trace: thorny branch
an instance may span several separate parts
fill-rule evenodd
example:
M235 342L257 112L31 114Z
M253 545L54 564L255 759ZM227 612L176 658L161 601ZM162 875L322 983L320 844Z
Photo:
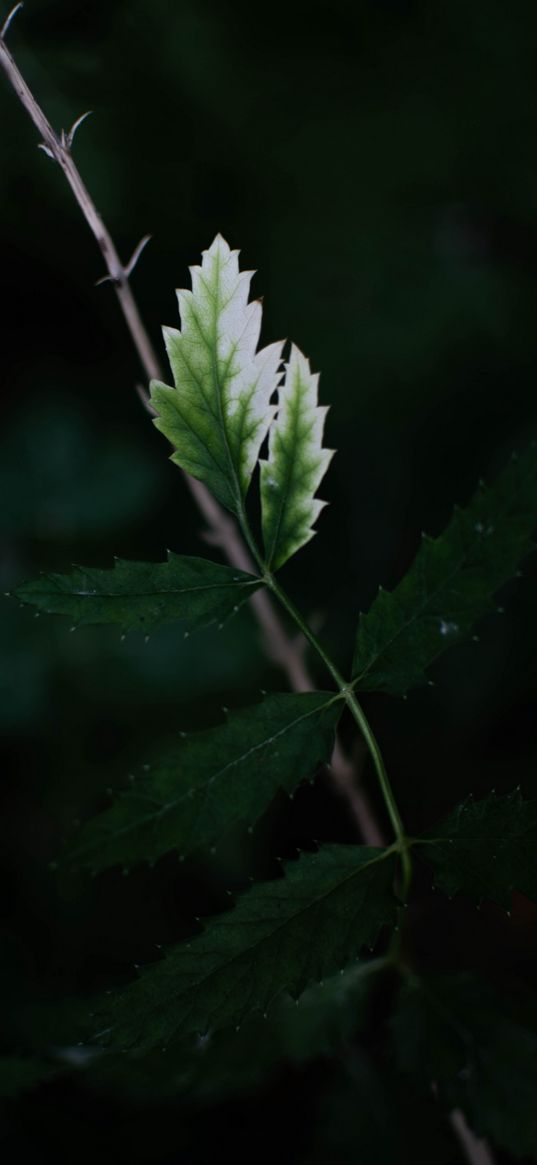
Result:
M0 31L0 65L41 137L40 148L60 166L101 251L108 274L100 282L112 282L128 329L148 379L163 379L163 374L157 356L142 319L130 286L129 278L150 236L145 236L138 245L128 263L123 266L112 238L96 208L72 156L71 149L75 133L88 113L78 118L69 131L58 135L51 125L22 75L5 42L5 36L15 15L23 5L18 3L9 14ZM288 636L275 610L270 597L260 589L251 599L262 630L269 656L286 674L294 691L310 691L315 686L306 664L302 647ZM253 565L234 522L213 498L203 484L187 474L182 475L206 523L205 540L221 549L231 564L239 569L251 572ZM357 785L356 770L343 751L340 742L336 742L330 771L341 794L345 797L364 840L370 845L383 845L384 838L365 794Z

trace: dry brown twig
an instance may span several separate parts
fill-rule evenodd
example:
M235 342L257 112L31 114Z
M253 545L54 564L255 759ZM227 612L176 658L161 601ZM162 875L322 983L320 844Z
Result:
M151 236L147 235L140 241L127 264L123 265L111 236L100 216L72 157L72 146L76 132L89 113L85 113L76 120L69 131L57 135L21 73L5 42L5 36L16 14L24 5L18 2L8 15L0 31L0 65L42 139L38 146L60 166L103 256L107 273L98 283L112 282L128 329L147 379L164 379L159 361L142 319L130 286L129 278ZM260 590L251 599L261 629L269 656L286 674L290 685L295 691L308 691L316 688L305 661L303 647L288 635L267 593ZM251 573L253 565L233 520L215 500L203 484L186 473L183 478L207 524L203 536L211 545L219 546L231 565ZM347 802L364 841L372 845L382 845L385 839L365 794L358 784L358 774L337 740L332 759L331 770L334 781ZM137 389L147 408L147 399L144 389Z

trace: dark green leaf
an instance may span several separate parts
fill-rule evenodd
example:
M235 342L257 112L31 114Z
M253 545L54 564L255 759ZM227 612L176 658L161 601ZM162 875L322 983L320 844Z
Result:
M262 584L260 579L234 569L200 558L181 556L168 552L168 560L163 563L141 563L116 560L114 568L109 570L77 567L68 575L48 574L18 587L15 593L20 599L46 612L68 615L75 625L118 623L125 631L133 629L148 631L177 620L184 620L190 629L214 622L224 622Z
M36 1087L45 1081L58 1074L60 1070L57 1065L37 1058L14 1056L0 1056L0 1098L12 1098L17 1096L21 1093Z
M171 849L178 849L182 856L218 841L234 823L251 824L259 817L280 787L291 793L302 778L310 776L319 762L331 759L335 728L342 709L341 701L327 693L271 694L260 703L231 714L224 724L180 739L174 755L150 769L123 793L109 809L86 824L67 854L69 863L96 871L118 863L127 867L145 860L152 861Z
M199 1098L213 1098L255 1091L268 1079L288 1064L301 1065L312 1059L336 1052L350 1040L360 1028L367 1012L367 1005L376 976L386 965L386 959L377 959L352 964L340 972L309 988L296 1001L286 995L274 1004L267 1019L257 1014L248 1017L237 1032L234 1028L217 1031L202 1039L189 1037L168 1049L164 1058L160 1048L140 1055L135 1052L129 1056L108 1054L91 1067L92 1076L130 1095L155 1096L162 1100L163 1095L192 1094Z
M113 1047L146 1049L165 1046L192 1033L204 1034L229 1025L239 1025L252 1011L265 1011L277 996L285 992L297 997L306 986L344 967L366 945L373 946L382 925L395 922L395 898L392 887L395 858L391 851L367 847L332 845L288 865L286 877L255 886L240 898L234 910L213 918L200 936L171 950L166 959L142 973L138 981L117 998L102 1006L102 1029L94 1038Z
M533 1000L522 999L517 988L508 999L500 996L485 982L465 976L452 979L413 981L402 991L394 1020L396 1049L400 1067L421 1081L427 1092L434 1081L440 1099L449 1109L462 1108L477 1135L488 1136L518 1156L537 1156L537 1010Z
M357 688L401 694L425 682L425 669L448 647L458 642L470 632L476 620L495 609L492 597L515 573L520 562L533 547L532 535L537 525L537 448L533 445L522 457L512 459L490 490L481 486L465 511L457 508L445 532L435 540L425 537L411 568L393 592L380 591L369 612L360 617L353 669Z
M471 798L460 805L442 822L420 840L417 851L435 868L435 886L451 897L460 890L479 900L488 898L509 909L511 902L512 890L518 890L537 902L537 801L525 802L517 790L509 794L496 797L494 793L475 803Z

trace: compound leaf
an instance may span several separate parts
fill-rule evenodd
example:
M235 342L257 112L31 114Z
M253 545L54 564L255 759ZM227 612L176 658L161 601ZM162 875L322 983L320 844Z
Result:
M400 694L426 681L425 670L447 647L458 642L470 632L476 620L496 608L491 596L514 575L520 562L533 546L532 535L537 523L537 450L533 445L522 457L514 457L491 488L480 487L465 511L457 508L445 532L435 540L425 536L412 567L392 593L380 591L369 612L360 617L353 671L357 688Z
M144 563L116 560L113 570L78 566L69 574L45 574L38 579L21 585L15 591L16 596L46 612L68 615L75 625L92 624L119 624L125 631L135 629L148 631L177 620L185 621L189 629L226 620L262 584L259 578L201 558L181 556L169 552L165 563Z
M94 1039L111 1047L146 1049L165 1046L190 1034L202 1034L231 1025L239 1025L252 1012L266 1010L276 997L285 992L296 998L309 984L337 971L359 954L364 945L373 946L382 925L395 921L396 905L392 887L395 861L393 851L357 846L330 845L287 865L286 877L252 887L238 901L234 909L212 919L200 935L170 951L164 960L143 972L138 980L120 996L106 1001L100 1014L105 1027Z
M270 399L280 380L281 343L272 344L256 353L260 330L262 310L260 301L247 302L252 272L239 272L238 254L218 235L203 256L201 266L191 267L192 289L178 291L182 330L164 328L164 337L175 384L174 389L154 380L151 386L151 399L157 414L155 425L174 445L172 460L193 476L204 482L225 507L239 515L264 440L275 411Z
M263 534L267 565L275 571L314 536L313 525L325 504L314 496L333 455L333 451L322 448L323 429L327 408L318 406L318 376L311 373L309 362L293 344L283 384L279 388L278 418L270 426L268 459L260 462Z
M279 788L291 792L304 777L309 777L319 762L329 760L333 749L335 728L343 705L329 693L272 694L256 705L231 713L223 724L187 736L179 741L174 755L151 768L130 786L106 811L89 821L78 834L66 857L70 864L97 871L118 863L127 868L144 861L153 861L173 848L183 856L218 841L232 825L242 822L252 824L261 815Z
M509 794L497 796L493 793L479 801L468 800L456 807L450 815L420 840L418 851L433 867L436 887L451 897L460 890L477 900L490 899L509 910L513 890L517 890L537 902L537 801L524 801L518 789Z

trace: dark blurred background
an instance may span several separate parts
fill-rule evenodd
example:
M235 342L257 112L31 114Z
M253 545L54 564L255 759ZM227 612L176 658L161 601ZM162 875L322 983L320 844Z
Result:
M438 534L456 503L465 504L480 477L491 478L512 452L537 436L537 13L534 6L489 0L363 0L261 5L221 0L30 0L8 34L11 50L54 125L67 128L88 107L94 112L75 140L75 158L125 260L146 231L154 235L133 276L133 289L161 354L160 323L177 324L174 290L218 230L242 252L243 266L256 268L255 292L264 296L264 338L292 337L321 371L321 400L329 405L328 444L339 451L320 494L330 500L316 538L286 570L286 584L320 629L342 667L349 668L357 613L369 606L379 583L391 588L413 559L422 529ZM125 879L116 870L91 884L57 879L47 866L78 821L107 804L107 793L183 728L218 722L221 704L237 705L285 682L267 663L251 614L245 610L229 628L184 640L180 629L163 629L148 642L103 627L70 631L65 619L38 619L6 598L1 605L0 717L5 742L2 782L4 923L3 998L9 1000L8 1049L31 1050L47 1006L126 979L132 963L154 958L155 944L180 938L197 915L219 906L223 884L242 886L250 873L271 874L275 855L316 839L351 840L354 833L344 805L323 778L289 805L277 802L248 844L241 837L213 861L178 869L174 858ZM72 562L107 566L114 556L160 560L167 549L206 554L192 501L134 391L141 372L110 286L93 287L103 273L101 257L60 172L37 147L35 131L2 76L0 83L0 254L3 415L0 463L2 591L46 569L68 569ZM537 571L531 565L504 594L505 613L482 622L480 643L454 649L432 672L437 685L400 702L381 696L366 699L411 833L427 827L461 796L521 785L528 797L535 793ZM74 1136L78 1159L183 1160L173 1107L139 1112L69 1086L22 1098L9 1114L9 1143L61 1153ZM509 926L493 908L427 907L427 886L417 944L424 966L485 968L493 962L529 982L537 959L534 920L520 901ZM296 1085L296 1108L266 1096L247 1110L224 1109L193 1160L212 1159L216 1135L227 1137L245 1161L262 1128L267 1157L282 1151L274 1111L291 1120L292 1160L301 1153L317 1078ZM460 1159L450 1142L445 1162Z

